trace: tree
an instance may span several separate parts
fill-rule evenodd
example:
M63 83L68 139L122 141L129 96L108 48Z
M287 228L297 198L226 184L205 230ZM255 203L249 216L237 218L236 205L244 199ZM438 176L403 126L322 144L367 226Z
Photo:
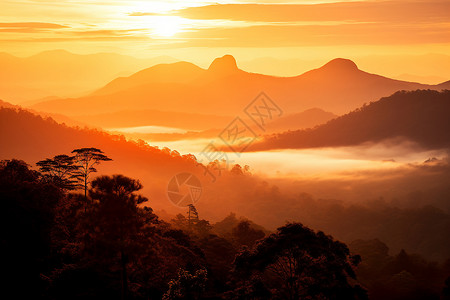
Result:
M52 233L55 223L56 211L64 195L58 187L42 180L39 172L30 169L28 164L22 161L14 159L12 160L0 161L0 197L2 205L0 212L0 225L2 229L0 238L2 265L2 293L8 294L17 299L23 299L40 298L48 282L45 278L50 272L54 262L52 255L54 243Z
M174 300L189 299L187 300L196 299L200 299L202 293L204 292L207 279L207 273L206 269L201 269L192 274L185 270L179 268L178 278L169 282L169 288L167 292L163 295L163 300Z
M442 291L443 297L445 299L450 299L450 276L445 280L445 284L444 287Z
M40 161L35 164L39 167L40 172L44 174L54 183L59 187L64 189L71 190L77 188L77 182L75 174L79 167L75 165L75 157L66 155L57 155L51 159L49 158Z
M75 164L79 167L75 175L77 179L81 181L84 188L85 196L85 200L87 203L87 187L90 182L89 178L91 173L98 171L94 166L98 164L102 161L111 161L112 159L103 154L104 152L99 149L90 147L92 148L82 148L76 149L71 152L75 154L74 158Z
M142 229L145 224L145 218L141 218L141 213L137 205L146 201L145 197L134 193L143 187L139 181L120 175L102 176L92 181L92 188L89 192L92 199L96 201L93 208L91 220L93 220L92 237L97 244L98 248L102 248L110 252L112 255L119 254L120 258L122 289L122 299L126 299L128 287L127 270L128 256L132 251L136 241L140 239L142 235Z
M190 231L192 226L192 225L196 223L199 219L199 216L197 210L193 204L189 204L188 207L188 226Z
M261 239L264 238L265 234L262 230L259 230L252 228L250 223L248 220L244 220L240 222L239 222L237 226L232 229L232 235L234 239L237 243L239 245L244 245L250 247L254 245L256 241Z
M243 167L238 164L235 164L232 168L230 172L234 175L250 175L250 167L247 165L246 165Z
M353 267L357 265L360 260L359 256L351 256L349 250L345 244L337 241L321 232L317 233L299 223L289 223L282 227L278 228L277 232L258 242L253 250L246 248L237 255L234 262L235 274L238 278L246 280L255 276L261 276L262 280L269 290L273 290L275 298L289 299L293 300L306 298L310 299L363 299L367 297L365 291L358 285L352 285L348 279L355 280L356 276Z
M212 228L209 221L200 218L197 210L194 205L190 204L188 206L187 218L181 214L177 214L175 218L170 221L175 227L184 231L190 235L193 235L199 237L204 237L209 235Z

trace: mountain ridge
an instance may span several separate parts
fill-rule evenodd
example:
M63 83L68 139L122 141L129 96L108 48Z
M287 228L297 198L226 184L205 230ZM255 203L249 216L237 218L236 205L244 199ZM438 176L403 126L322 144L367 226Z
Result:
M344 59L335 59L320 67L293 77L278 77L248 72L238 69L233 56L226 56L215 60L207 70L187 62L158 65L140 71L128 77L116 79L89 96L42 102L31 106L40 110L61 113L69 115L85 114L90 111L94 114L115 112L133 109L153 109L166 111L181 110L192 113L233 115L243 110L262 90L267 93L279 106L290 113L300 112L315 107L340 115L357 108L365 103L390 95L399 90L433 89L437 90L445 89L448 84L436 85L427 85L392 79L360 70L354 62Z
M366 143L377 143L395 139L412 141L420 147L427 149L440 149L450 147L450 138L448 134L450 130L450 90L440 92L431 90L418 90L416 91L400 91L388 97L384 97L349 113L331 120L324 124L311 129L279 133L264 137L263 141L255 143L250 147L249 151L254 151L280 149L297 149L331 147L354 146Z

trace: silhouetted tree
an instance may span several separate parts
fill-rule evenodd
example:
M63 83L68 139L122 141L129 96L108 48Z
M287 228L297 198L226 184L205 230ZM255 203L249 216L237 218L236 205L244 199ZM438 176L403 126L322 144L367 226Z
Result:
M39 167L39 171L44 174L54 183L58 186L64 189L71 190L76 188L77 184L76 176L75 174L79 167L75 165L75 159L73 156L63 155L57 155L57 156L40 161L35 164Z
M232 233L233 237L238 244L240 245L244 245L250 247L254 245L256 241L261 239L264 238L265 234L262 230L259 230L252 228L250 223L248 220L244 220L238 223L238 225L232 229Z
M71 152L75 154L74 159L75 163L78 167L78 170L75 175L82 183L84 188L85 195L85 199L87 202L87 188L90 181L89 180L90 174L98 171L94 166L98 164L102 161L111 161L112 159L103 154L104 152L99 149L90 147L92 148L82 148L76 149Z
M209 221L200 218L197 210L194 205L190 204L188 207L187 218L181 214L177 214L175 218L170 221L177 228L182 230L191 235L199 237L203 237L208 236L212 228Z
M102 244L111 251L119 254L122 273L122 300L127 297L128 284L127 279L127 268L128 256L135 242L141 234L141 229L145 224L143 218L140 217L137 205L148 200L135 192L143 188L139 181L120 175L102 176L92 181L92 188L89 192L92 199L96 201L92 213L92 219L95 226L92 230L92 235L94 240Z
M250 167L247 165L246 165L243 167L238 164L236 164L230 169L231 174L236 175L246 175L250 174Z
M232 267L232 263L237 252L236 247L228 240L213 234L210 234L198 240L197 244L203 252L207 262L209 283L216 292L225 292L228 288L227 283L229 274Z
M442 291L444 299L450 299L450 276L445 280L445 284L444 287Z
M268 288L264 283L261 277L257 275L254 275L246 280L241 280L236 283L236 288L232 291L225 293L226 299L239 300L266 300L273 299L274 297L271 292Z
M276 298L297 300L305 298L318 299L363 299L367 297L366 292L358 285L352 285L348 279L356 279L353 267L357 265L360 260L359 256L351 256L349 250L346 245L333 239L321 232L316 233L310 229L298 223L290 223L282 227L278 228L277 232L258 242L253 250L245 249L236 256L234 264L235 268L235 274L240 278L245 280L254 276L260 276L269 289L273 290Z
M1 232L0 239L2 264L2 294L17 299L23 299L40 298L46 287L49 283L47 279L53 264L52 250L54 242L52 238L52 232L55 222L56 209L64 194L59 188L42 180L39 172L30 169L28 164L22 161L13 159L0 162L0 196L2 208L0 210L0 224Z
M199 220L199 216L197 210L193 204L189 204L188 207L188 224L189 230L191 230L192 224Z

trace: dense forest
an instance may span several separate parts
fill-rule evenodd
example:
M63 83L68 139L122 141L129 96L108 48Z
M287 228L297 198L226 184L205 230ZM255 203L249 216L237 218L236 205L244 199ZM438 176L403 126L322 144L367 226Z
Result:
M95 147L104 150L115 161L103 164L98 173L102 175L121 173L133 178L138 178L143 186L141 192L151 200L151 206L164 220L169 221L180 211L167 200L167 184L172 176L180 172L189 172L201 179L203 188L202 200L196 204L198 210L212 222L223 220L231 211L244 216L273 231L287 220L300 221L305 225L316 230L322 230L349 244L357 239L379 239L395 253L403 249L441 263L450 257L450 241L444 236L450 229L450 219L448 197L450 169L448 161L439 160L387 170L356 171L347 178L301 178L294 180L269 178L246 171L240 166L221 170L221 177L213 164L207 167L219 177L214 183L193 155L182 155L167 148L151 147L143 141L128 141L122 136L108 134L102 131L68 127L49 118L45 119L27 111L3 108L0 112L0 139L9 141L8 147L0 147L0 157L10 159L17 157L33 165L44 158L64 154L70 154L71 150L80 147Z
M0 150L0 198L5 202L2 217L4 232L2 241L7 279L5 287L15 292L19 298L68 299L294 299L434 299L449 297L450 253L450 218L448 202L450 167L448 158L431 158L421 163L402 165L394 169L358 170L347 173L348 178L270 178L252 172L251 167L235 164L223 169L224 161L215 161L203 166L194 155L183 155L168 148L160 148L94 129L70 127L16 107L0 109L0 138L9 144ZM363 117L377 112L377 118L386 117L391 123L382 123L375 129L391 133L400 128L410 128L407 122L394 124L394 116L406 102L419 118L427 96L429 109L437 114L434 120L427 120L415 137L425 147L446 146L448 92L418 91L397 93L307 132L344 124L357 117L362 124L370 124L370 118ZM178 172L189 172L199 177L203 186L202 201L185 208L174 207L167 199L167 183ZM386 116L380 112L393 107L397 109ZM213 181L207 173L219 171ZM426 136L435 127L435 135Z
M151 208L151 201L140 194L143 185L138 180L122 175L106 175L94 176L100 164L107 164L110 158L97 148L74 149L70 155L59 155L39 161L35 168L20 160L3 160L0 165L0 193L5 207L1 210L2 228L8 228L1 237L2 251L5 258L4 271L8 275L4 282L4 293L12 292L20 300L28 297L43 299L305 299L379 299L437 299L450 296L450 260L437 264L403 250L392 256L388 254L388 247L378 240L356 240L348 246L323 232L310 229L297 221L288 223L271 232L247 219L231 214L223 220L213 224L201 217L201 213L192 204L186 208L186 214L179 214L168 222L158 217Z

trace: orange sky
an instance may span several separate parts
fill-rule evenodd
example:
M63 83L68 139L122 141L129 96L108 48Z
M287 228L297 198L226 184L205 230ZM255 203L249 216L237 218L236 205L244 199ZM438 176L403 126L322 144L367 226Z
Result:
M146 1L28 0L1 0L0 5L0 51L22 56L28 56L45 50L64 49L77 53L113 52L141 57L168 55L205 66L215 57L231 52L240 61L264 57L283 59L327 60L336 57L346 57L351 58L378 55L397 55L450 54L450 1L435 0L363 1L346 2L326 1L289 1L239 1ZM443 72L429 70L422 75L436 75L445 76ZM280 76L287 72L279 70Z

